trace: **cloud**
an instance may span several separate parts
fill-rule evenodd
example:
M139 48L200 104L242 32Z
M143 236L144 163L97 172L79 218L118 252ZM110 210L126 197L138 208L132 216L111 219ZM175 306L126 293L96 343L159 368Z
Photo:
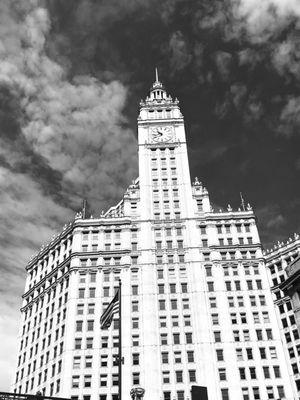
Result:
M285 137L289 137L293 135L299 135L300 129L300 97L294 97L290 96L287 100L286 104L282 110L280 117L280 124L278 128L278 132Z
M186 41L181 31L177 31L172 34L172 35L170 39L169 46L171 54L171 62L173 66L173 72L176 72L177 70L181 70L187 66L190 62L192 58L191 54Z
M119 199L127 185L137 174L136 139L123 112L127 99L127 88L118 80L103 82L90 74L69 76L66 65L53 60L47 54L46 43L51 26L48 10L37 1L21 2L2 1L0 7L0 189L1 208L0 213L1 264L1 325L5 324L8 329L0 331L1 343L5 343L5 348L1 348L1 371L0 383L3 390L9 390L10 376L15 360L6 361L9 353L15 353L19 300L24 286L24 267L29 257L70 219L78 208L83 197L88 199L94 212L98 214Z
M233 10L235 18L240 20L247 32L249 40L254 43L258 43L265 42L273 37L277 32L282 30L292 20L300 17L300 8L298 0L267 0L263 1L257 0L232 0Z

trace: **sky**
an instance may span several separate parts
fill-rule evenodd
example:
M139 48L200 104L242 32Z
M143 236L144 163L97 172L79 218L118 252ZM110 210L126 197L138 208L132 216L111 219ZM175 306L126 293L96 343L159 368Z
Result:
M80 208L82 199L87 199L94 216L117 202L130 182L138 176L136 119L140 99L145 98L154 79L154 68L158 66L160 78L172 96L178 97L185 120L191 175L196 176L206 185L215 208L226 208L228 203L236 210L240 205L240 193L253 207L257 216L260 236L265 248L300 231L300 134L300 4L297 0L61 0L0 0L0 277L0 391L9 390L16 363L16 343L19 324L19 311L25 280L25 265L29 258L68 222Z

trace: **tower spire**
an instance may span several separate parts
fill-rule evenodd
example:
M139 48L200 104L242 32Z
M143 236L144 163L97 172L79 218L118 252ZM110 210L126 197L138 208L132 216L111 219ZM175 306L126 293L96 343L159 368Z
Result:
M159 82L158 77L158 70L156 66L155 68L155 76L156 80L155 78L155 83L158 83Z

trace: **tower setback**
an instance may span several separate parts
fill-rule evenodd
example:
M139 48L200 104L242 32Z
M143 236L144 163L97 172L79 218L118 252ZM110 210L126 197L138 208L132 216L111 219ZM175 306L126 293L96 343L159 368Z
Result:
M100 330L100 317L115 294L120 278L122 282L122 350L125 362L123 368L123 398L128 398L132 386L139 384L145 389L145 400L182 400L191 398L191 385L207 386L209 400L295 399L297 391L284 352L254 214L250 205L236 211L229 206L225 210L215 211L211 206L208 191L197 178L191 184L184 124L178 101L169 96L157 75L148 97L141 102L138 120L139 177L129 186L120 202L98 218L89 218L81 213L27 264L27 278L22 308L22 319L17 371L13 385L15 392L35 393L39 390L50 396L70 397L76 400L117 400L118 373L116 356L118 352L118 318L108 330Z

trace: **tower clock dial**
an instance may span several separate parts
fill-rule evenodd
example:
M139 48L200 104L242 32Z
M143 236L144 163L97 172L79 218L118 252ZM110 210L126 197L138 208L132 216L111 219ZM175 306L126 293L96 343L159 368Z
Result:
M170 141L173 137L173 127L169 126L162 126L158 127L155 127L151 128L151 139L155 142L166 142Z

